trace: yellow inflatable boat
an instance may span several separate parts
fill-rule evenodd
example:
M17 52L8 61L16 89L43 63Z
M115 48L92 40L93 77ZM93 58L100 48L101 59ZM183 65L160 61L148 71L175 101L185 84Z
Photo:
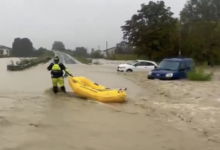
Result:
M103 86L93 82L90 80L84 77L69 77L69 84L76 95L82 96L88 98L102 102L106 103L111 102L124 102L126 99L126 89L110 89L106 88Z

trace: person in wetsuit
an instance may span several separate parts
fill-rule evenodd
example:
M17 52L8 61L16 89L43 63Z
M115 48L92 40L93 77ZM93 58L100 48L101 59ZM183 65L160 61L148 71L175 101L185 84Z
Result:
M57 56L55 56L54 59L54 61L47 67L48 71L51 71L52 82L53 86L53 91L55 94L58 93L58 83L60 86L60 88L62 92L66 93L66 91L64 83L64 77L68 75L72 76L68 69L64 66L64 64L59 61L59 57ZM65 71L65 75L63 77L63 71Z

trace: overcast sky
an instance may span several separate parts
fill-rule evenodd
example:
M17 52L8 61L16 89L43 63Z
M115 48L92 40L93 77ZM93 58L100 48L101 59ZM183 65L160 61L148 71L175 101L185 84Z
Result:
M0 12L0 45L10 46L11 48L14 38L19 37L23 38L26 37L31 40L35 48L44 47L51 49L53 41L61 41L65 44L66 48L73 49L78 46L83 46L89 49L93 48L97 49L99 44L101 50L105 49L105 44L108 40L108 48L113 47L122 40L122 33L120 28L126 20L130 19L133 14L140 8L140 4L150 2L147 0L0 0L1 7ZM164 0L167 6L171 6L171 11L174 12L176 17L178 17L180 11L183 7L186 1L187 0Z

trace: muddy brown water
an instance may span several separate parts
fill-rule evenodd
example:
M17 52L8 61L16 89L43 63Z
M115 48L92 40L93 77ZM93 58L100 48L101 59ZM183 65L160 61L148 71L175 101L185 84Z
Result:
M155 150L206 150L210 149L215 150L219 150L219 144L206 139L199 133L190 129L180 130L165 120L159 118L155 114L154 110L148 110L148 116L143 108L133 105L132 101L140 100L149 94L147 89L143 89L135 83L120 76L115 72L115 68L110 66L66 65L74 76L84 76L96 82L111 88L128 87L128 103L114 105L95 103L91 101L77 98L70 94L66 95L62 94L55 96L50 91L51 84L50 75L46 68L48 64L40 65L24 71L18 72L10 72L6 71L6 65L11 59L0 59L0 65L2 69L1 73L0 90L0 150L94 150L144 150L148 149ZM72 92L66 81L66 85L68 93Z

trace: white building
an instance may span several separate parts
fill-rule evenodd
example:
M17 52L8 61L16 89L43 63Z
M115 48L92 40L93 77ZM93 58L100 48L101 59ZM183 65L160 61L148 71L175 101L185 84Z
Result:
M112 48L107 49L103 51L103 54L104 58L110 57L115 54L115 51L116 47L112 47Z
M1 45L0 46L0 55L9 56L10 54L10 52L11 48Z

